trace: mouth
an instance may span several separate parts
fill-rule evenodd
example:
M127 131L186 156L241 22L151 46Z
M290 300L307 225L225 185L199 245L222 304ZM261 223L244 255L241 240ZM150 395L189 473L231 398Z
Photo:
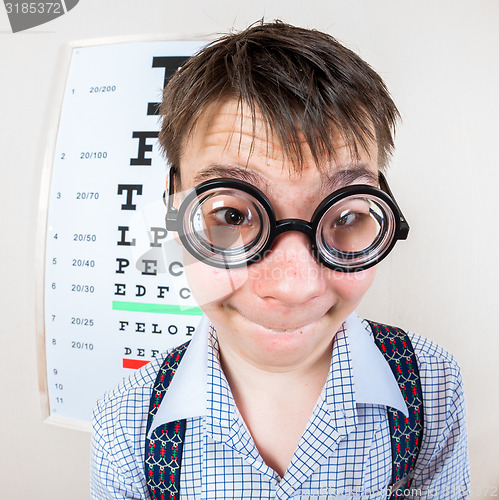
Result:
M289 322L288 325L269 325L262 321L258 321L257 319L253 319L247 316L238 309L234 309L244 320L262 329L267 332L279 334L283 334L302 333L306 329L315 325L320 321L325 314L321 315L310 320L305 322L301 321Z

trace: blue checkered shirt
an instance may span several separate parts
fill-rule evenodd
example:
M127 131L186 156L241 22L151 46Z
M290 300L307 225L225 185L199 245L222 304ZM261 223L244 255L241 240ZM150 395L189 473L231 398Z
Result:
M206 321L199 327L153 422L153 428L170 419L187 418L180 484L180 499L234 500L245 499L313 500L332 499L386 499L391 477L391 453L387 406L407 411L399 390L387 364L375 346L369 324L352 314L335 336L330 370L326 383L285 475L281 478L262 459L236 406L229 386L220 366L216 334ZM421 377L424 403L424 435L409 498L459 499L468 497L469 473L463 388L459 367L451 355L429 340L410 334L417 357ZM134 374L97 402L93 417L91 491L93 499L148 499L144 466L145 434L149 404L156 375L165 357L165 353ZM173 391L177 375L181 381ZM203 348L207 356L198 357Z

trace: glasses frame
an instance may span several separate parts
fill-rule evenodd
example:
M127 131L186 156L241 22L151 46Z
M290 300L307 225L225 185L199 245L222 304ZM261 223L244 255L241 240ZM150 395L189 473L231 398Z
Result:
M326 197L315 210L310 221L294 218L276 220L275 213L269 200L261 191L245 181L223 178L211 179L196 186L188 193L178 209L173 206L173 196L175 192L174 180L175 170L172 166L169 173L168 192L166 199L167 212L165 218L166 229L177 233L186 250L198 260L217 268L239 268L257 262L262 259L271 248L276 238L287 231L298 231L308 236L314 255L319 262L325 266L336 271L349 273L365 270L377 264L388 255L397 241L407 239L410 228L391 191L383 173L379 172L379 188L370 185L362 184L351 185L338 189ZM264 246L258 252L242 263L236 263L212 261L197 252L186 237L183 228L183 222L186 210L194 198L209 190L219 188L227 188L238 189L251 195L259 202L268 215L270 224L270 230L268 238ZM365 194L377 197L387 204L393 213L395 225L392 239L382 252L366 264L356 267L346 267L328 262L319 251L316 243L317 227L322 217L330 207L346 197L360 194Z

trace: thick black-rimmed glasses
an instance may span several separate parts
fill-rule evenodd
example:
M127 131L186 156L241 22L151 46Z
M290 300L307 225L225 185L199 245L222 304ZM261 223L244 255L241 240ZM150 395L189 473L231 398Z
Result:
M259 261L271 248L276 238L287 231L300 231L309 237L312 250L317 260L327 267L342 272L356 272L372 267L388 255L397 240L406 239L409 231L409 226L393 197L383 174L379 174L380 188L367 185L353 185L342 188L330 194L318 205L310 221L299 219L284 219L276 221L274 211L267 197L251 184L238 180L220 178L206 181L189 191L178 209L173 207L174 181L173 169L170 169L166 222L166 229L177 232L186 250L202 262L218 268L239 268Z

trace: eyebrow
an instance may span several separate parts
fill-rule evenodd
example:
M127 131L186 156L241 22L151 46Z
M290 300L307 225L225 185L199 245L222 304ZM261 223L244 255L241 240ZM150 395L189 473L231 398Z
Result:
M361 163L357 163L353 164L340 166L340 168L324 178L321 187L324 192L332 192L338 189L354 184L364 184L378 186L378 175L369 168L367 164Z
M195 175L194 180L195 185L205 181L217 178L225 178L244 181L254 185L262 189L268 189L268 183L262 175L252 170L250 170L236 166L219 164L212 164L202 169Z
M327 193L329 193L346 186L358 183L378 186L378 176L365 163L356 163L341 166L330 175L324 175L321 184L321 190ZM259 173L248 169L236 166L220 164L212 164L198 171L194 178L194 185L198 185L202 182L218 178L241 180L249 183L265 191L270 191L270 187L266 179Z

